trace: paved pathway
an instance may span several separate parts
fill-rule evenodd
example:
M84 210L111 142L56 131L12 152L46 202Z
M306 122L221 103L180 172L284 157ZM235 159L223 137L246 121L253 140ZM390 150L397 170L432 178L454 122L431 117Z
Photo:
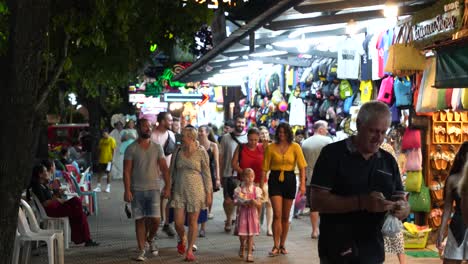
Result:
M99 247L89 248L73 245L65 253L65 264L81 264L100 263L105 264L116 263L133 263L132 258L136 257L136 243L133 220L127 219L124 213L123 194L123 185L121 181L115 181L112 186L112 193L99 193L99 200L100 211L98 216L90 216L89 221L93 239L101 243ZM287 244L290 255L271 258L267 256L272 244L272 239L263 234L255 238L257 249L254 253L256 263L273 263L277 264L296 263L319 263L317 251L317 241L309 238L311 230L308 218L303 216L302 219L294 219L292 225ZM215 194L214 209L215 219L208 221L206 238L198 238L196 243L199 249L196 253L198 263L244 263L237 255L239 245L238 238L223 232L222 194L219 192ZM149 257L146 263L183 263L183 258L177 254L175 238L169 238L159 230L157 242L160 248L160 255L156 257ZM47 252L45 248L41 248L39 256L33 257L32 263L47 263ZM422 263L426 264L441 263L439 259L416 259L408 257L407 263ZM388 255L386 263L398 263L397 257Z

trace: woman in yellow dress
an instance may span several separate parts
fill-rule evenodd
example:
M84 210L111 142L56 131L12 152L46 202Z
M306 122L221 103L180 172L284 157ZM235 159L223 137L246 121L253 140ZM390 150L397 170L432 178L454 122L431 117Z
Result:
M291 207L296 194L296 177L294 171L296 164L300 172L300 179L299 190L303 196L305 193L305 169L307 165L301 148L299 144L293 142L293 134L289 123L280 123L276 129L275 138L275 142L268 145L265 151L262 178L260 184L263 188L264 179L270 170L268 182L269 194L273 209L273 235L274 245L269 256L276 256L279 254L288 254L285 245L289 229L289 216Z

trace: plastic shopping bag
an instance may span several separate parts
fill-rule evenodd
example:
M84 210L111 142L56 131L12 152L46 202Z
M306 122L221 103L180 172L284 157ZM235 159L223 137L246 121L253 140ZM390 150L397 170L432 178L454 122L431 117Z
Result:
M403 227L402 222L396 217L390 214L387 214L386 218L381 231L384 236L393 237L400 233Z

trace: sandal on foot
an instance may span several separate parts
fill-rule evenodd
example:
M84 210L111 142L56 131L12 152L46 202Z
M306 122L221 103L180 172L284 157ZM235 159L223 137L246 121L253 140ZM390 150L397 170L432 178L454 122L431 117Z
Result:
M275 257L279 255L280 253L280 251L275 245L269 253L270 258L271 257Z
M248 262L254 262L254 259L252 254L248 254L246 260Z
M284 255L288 254L288 252L284 246L280 246L279 251L280 253Z
M230 223L227 221L225 221L225 225L224 228L225 232L231 232L232 227Z
M244 257L245 253L245 246L240 246L239 253L239 257L242 258Z

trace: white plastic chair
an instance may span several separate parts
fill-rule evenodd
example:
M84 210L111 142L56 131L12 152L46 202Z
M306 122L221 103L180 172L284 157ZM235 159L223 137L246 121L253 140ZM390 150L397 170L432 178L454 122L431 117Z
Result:
M17 264L19 260L19 254L22 243L26 241L43 241L47 243L48 251L48 263L53 264L57 263L60 264L64 264L63 243L63 234L60 232L57 233L52 230L48 231L44 230L39 233L36 233L31 230L23 210L19 207L18 222L18 228L19 236L16 237L13 255L13 264ZM58 259L55 261L56 254Z
M31 193L32 199L34 201L32 201L35 206L36 207L39 214L39 221L44 224L44 228L49 229L55 229L63 230L64 238L64 245L67 250L69 247L69 242L71 239L71 233L70 229L69 218L67 217L56 217L58 218L46 216L47 215L44 208L42 204L34 193Z

